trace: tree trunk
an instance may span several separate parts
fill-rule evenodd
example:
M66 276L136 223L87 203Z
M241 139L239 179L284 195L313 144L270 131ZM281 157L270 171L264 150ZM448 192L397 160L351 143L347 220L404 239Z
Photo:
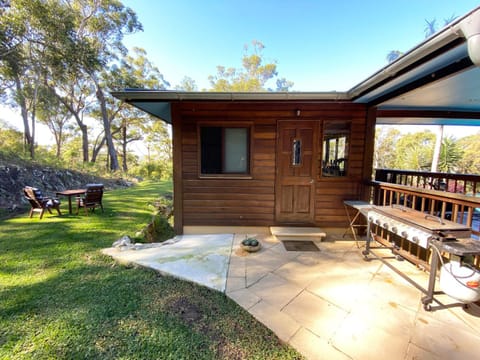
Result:
M57 159L60 159L61 153L61 147L63 135L63 133L61 129L59 132L55 132L54 134L56 143L56 155Z
M37 99L38 89L38 85L36 82L34 89L34 95L33 102L31 110L31 138L32 140L30 144L30 153L31 159L35 159L35 141L36 117L36 109Z
M126 124L124 123L122 127L122 144L123 164L123 171L126 172L128 171L127 162L127 137Z
M105 142L105 137L103 137L98 146L94 146L94 148L92 152L92 157L91 162L94 163L96 162L98 155L102 147L104 146Z
M87 127L85 124L77 122L79 126L82 133L82 148L83 158L83 162L86 163L89 161L89 154L88 147L89 145L88 140L88 136Z
M106 104L106 100L102 89L96 81L95 84L97 89L96 94L98 100L100 104L103 124L105 133L105 137L107 145L110 162L110 170L115 171L119 169L119 165L117 156L113 142L113 139L111 134L110 123L107 110Z
M32 160L35 158L35 150L34 146L35 132L35 107L34 107L32 112L31 113L31 135L32 141L29 145L30 156Z
M15 81L16 91L18 98L18 105L20 106L22 121L23 119L24 131L24 140L30 151L31 145L34 141L30 132L30 128L29 123L27 106L26 105L24 95L23 97L21 82L19 77L15 75Z
M81 131L82 135L82 144L83 162L86 163L89 161L89 152L88 133L88 129L87 125L85 125L80 117L79 112L74 109L67 100L61 96L57 94L54 87L50 86L49 87L53 93L58 99L68 110L74 117Z

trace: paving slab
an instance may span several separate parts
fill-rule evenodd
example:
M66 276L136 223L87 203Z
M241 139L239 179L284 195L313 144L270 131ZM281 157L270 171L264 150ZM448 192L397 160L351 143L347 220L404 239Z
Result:
M151 268L160 272L193 282L220 291L225 292L228 267L233 241L233 234L208 234L206 235L187 235L177 236L169 242L153 244L138 244L134 246L114 247L102 250L104 254L111 256L119 262L132 263Z
M316 335L310 331L304 328L300 328L296 334L290 339L289 343L308 359L317 359L340 360L351 360L351 357L348 356L332 346L328 341Z
M288 342L292 337L301 327L299 323L292 317L279 310L276 306L273 306L264 300L262 300L249 309L249 312L258 320L273 331L283 341Z
M248 288L259 297L265 300L270 304L279 310L283 309L288 304L304 289L280 277L273 273L269 273L255 284Z
M467 310L446 295L435 295L444 306L433 312L425 311L421 303L423 293L379 260L366 261L361 253L363 249L362 245L337 235L327 235L323 242L317 242L320 252L286 251L281 242L270 234L250 234L186 235L175 238L169 245L151 244L123 251L117 248L105 249L105 253L122 262L131 262L198 283L223 292L273 331L282 340L293 346L308 359L366 359L370 360L439 359L480 359L480 307L472 303ZM391 263L423 287L428 284L428 274L406 261L399 262L392 258ZM255 236L262 244L261 250L256 253L241 252L240 243L244 238Z
M348 312L329 302L307 291L304 291L284 308L282 312L288 315L314 334L326 340L330 339L348 315Z

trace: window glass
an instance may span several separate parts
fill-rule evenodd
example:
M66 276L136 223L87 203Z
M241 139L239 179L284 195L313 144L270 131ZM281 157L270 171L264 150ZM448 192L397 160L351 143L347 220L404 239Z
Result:
M233 128L213 127L209 126L200 128L201 155L201 174L247 174L249 171L249 129L239 127Z
M345 122L335 123L331 123L327 122L324 127L323 147L322 152L322 176L347 176L348 143L350 131L350 124Z
M221 173L222 163L222 128L218 127L202 127L201 130L201 174L216 174Z
M225 155L224 168L225 173L247 173L248 139L247 128L224 128L224 151Z

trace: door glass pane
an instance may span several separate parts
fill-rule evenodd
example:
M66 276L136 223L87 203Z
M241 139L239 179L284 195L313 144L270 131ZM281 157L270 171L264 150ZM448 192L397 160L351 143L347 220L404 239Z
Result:
M301 164L301 141L297 139L296 138L293 142L292 157L292 165L296 166Z
M248 139L248 135L247 128L225 128L224 143L225 154L224 161L224 169L225 173L247 173Z

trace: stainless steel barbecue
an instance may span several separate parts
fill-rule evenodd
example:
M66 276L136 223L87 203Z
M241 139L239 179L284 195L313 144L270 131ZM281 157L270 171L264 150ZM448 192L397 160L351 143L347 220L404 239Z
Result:
M368 220L369 234L363 255L368 259L368 255L372 254L378 258L426 294L422 299L425 310L431 310L431 304L434 298L436 275L439 261L443 263L441 253L449 253L457 260L458 266L452 262L447 266L442 266L442 271L448 271L448 279L453 281L442 281L440 285L447 284L455 285L442 290L449 295L463 303L467 303L480 297L480 288L477 280L479 276L478 270L472 268L467 271L471 276L470 280L466 279L458 280L452 269L458 269L457 273L465 274L465 266L462 262L467 255L480 255L480 242L470 238L472 232L469 227L412 209L394 205L395 206L377 206L368 211ZM373 224L424 249L430 249L432 253L428 289L424 289L396 269L382 258L371 251L371 243L373 239L372 230ZM392 242L390 248L396 255L405 256L403 252ZM466 286L470 290L466 296L461 295Z
M430 240L448 241L460 238L469 238L471 235L471 229L465 225L442 219L438 217L408 208L400 206L384 206L382 207L374 207L368 213L368 217L369 221L424 248L429 248L429 244Z

